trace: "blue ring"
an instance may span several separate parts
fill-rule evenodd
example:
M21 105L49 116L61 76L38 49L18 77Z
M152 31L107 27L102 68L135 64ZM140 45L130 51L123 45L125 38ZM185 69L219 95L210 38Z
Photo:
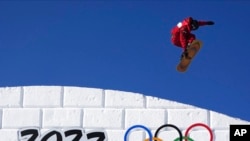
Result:
M126 132L124 136L124 141L127 141L127 137L130 131L131 130L135 128L141 128L147 131L147 132L149 136L149 141L152 141L153 140L153 136L150 130L146 127L142 125L135 125L131 127L126 131Z

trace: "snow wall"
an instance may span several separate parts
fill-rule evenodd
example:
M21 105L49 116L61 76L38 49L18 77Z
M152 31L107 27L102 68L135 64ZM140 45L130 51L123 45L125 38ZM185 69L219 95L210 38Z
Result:
M166 124L172 124L179 128L184 136L187 129L191 124L201 123L211 128L213 135L213 141L229 141L229 124L250 124L250 122L231 117L226 115L205 109L168 100L136 93L92 88L59 86L26 86L24 87L8 87L0 88L0 141L28 141L28 139L38 141L98 141L124 141L126 136L127 141L145 141L145 139L150 137L149 133L140 126L147 127L153 136L159 126ZM206 141L210 140L209 130L202 126L192 127L188 133L191 139L195 140ZM179 137L178 131L171 127L161 128L156 140L173 141Z

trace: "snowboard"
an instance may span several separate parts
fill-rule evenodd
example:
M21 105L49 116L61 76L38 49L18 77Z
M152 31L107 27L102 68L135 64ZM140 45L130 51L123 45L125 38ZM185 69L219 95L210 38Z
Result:
M197 53L198 53L202 46L202 41L198 40L194 40L191 44L187 49L188 55L188 57L182 57L179 63L176 68L178 70L176 71L182 72L186 72L192 61Z

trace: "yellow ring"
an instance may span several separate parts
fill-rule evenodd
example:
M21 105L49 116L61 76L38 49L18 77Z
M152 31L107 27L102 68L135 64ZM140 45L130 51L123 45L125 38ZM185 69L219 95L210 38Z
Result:
M163 141L163 140L159 138L153 137L153 141ZM149 141L149 138L148 138L143 141Z

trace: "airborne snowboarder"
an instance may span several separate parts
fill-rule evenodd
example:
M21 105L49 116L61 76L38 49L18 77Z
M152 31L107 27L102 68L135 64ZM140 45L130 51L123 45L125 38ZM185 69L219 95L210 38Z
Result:
M210 25L214 25L214 22L212 21L200 21L196 20L191 17L188 17L183 20L183 21L178 23L175 27L172 28L171 33L171 41L174 45L183 49L183 51L181 57L182 59L185 55L185 57L188 57L188 54L187 49L192 42L196 39L196 37L195 35L191 33L191 31L196 30L200 27L198 26Z

